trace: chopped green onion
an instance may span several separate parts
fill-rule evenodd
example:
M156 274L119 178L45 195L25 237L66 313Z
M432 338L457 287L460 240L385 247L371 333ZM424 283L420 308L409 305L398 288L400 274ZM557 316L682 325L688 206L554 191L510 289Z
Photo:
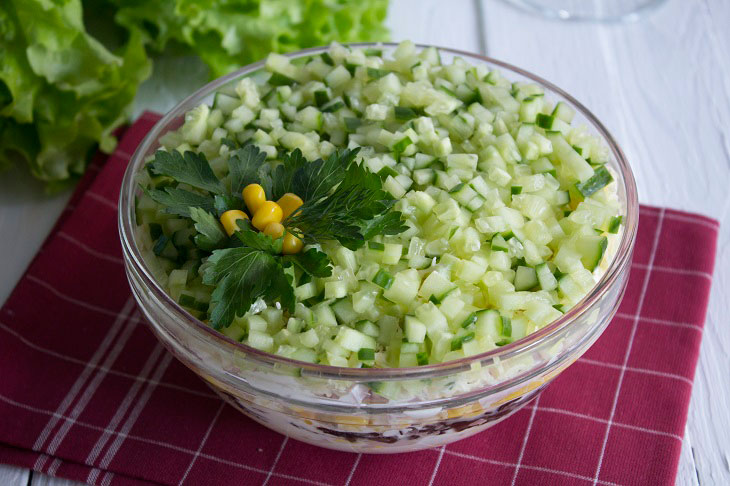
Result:
M416 354L417 364L420 366L428 365L429 360L428 359L428 354L425 352L420 352Z
M511 186L511 193L512 195L516 195L521 194L522 190L522 186Z
M374 360L375 356L375 350L371 348L361 348L358 352L358 359L362 361L370 361Z

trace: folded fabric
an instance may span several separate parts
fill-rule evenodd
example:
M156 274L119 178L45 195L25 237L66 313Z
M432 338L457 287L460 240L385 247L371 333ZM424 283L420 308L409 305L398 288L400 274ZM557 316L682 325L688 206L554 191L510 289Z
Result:
M525 409L485 432L442 448L400 455L360 455L326 450L288 439L257 424L223 403L200 379L173 358L152 335L135 306L124 274L117 225L117 202L121 178L132 153L159 116L148 113L126 130L115 153L105 161L99 156L79 185L64 213L0 313L0 461L53 475L98 484L326 484L331 485L472 484L674 484L712 278L718 223L702 216L643 205L628 289L617 315L598 342Z

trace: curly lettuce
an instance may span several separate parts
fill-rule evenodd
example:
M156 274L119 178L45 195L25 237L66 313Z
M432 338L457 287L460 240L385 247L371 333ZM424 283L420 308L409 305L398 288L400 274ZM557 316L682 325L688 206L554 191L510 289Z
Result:
M13 0L0 6L0 92L4 93L0 106L0 167L19 161L26 161L35 177L49 182L62 181L83 172L89 151L98 144L101 149L108 152L114 148L116 141L112 134L113 130L124 122L138 86L151 73L151 64L146 53L142 35L135 29L130 29L126 41L113 53L87 33L84 27L80 0L53 1L45 0Z
M249 63L263 59L271 52L290 52L304 48L325 45L335 40L339 42L373 41L387 39L387 31L384 25L388 0L184 0L150 1L109 0L120 8L115 18L122 25L144 31L150 44L160 52L171 40L187 46L210 66L212 77L218 77Z
M161 56L171 44L176 54L191 52L197 55L209 66L211 77L217 77L274 52L284 52L327 44L335 40L342 42L382 40L388 36L384 23L388 0L84 0L8 0L0 4L0 169L15 163L27 163L35 177L53 184L81 175L91 152L97 147L108 153L117 144L112 132L127 120L138 87L151 73L150 51ZM114 42L103 42L86 28L103 22L110 23L96 30L103 31L115 30Z

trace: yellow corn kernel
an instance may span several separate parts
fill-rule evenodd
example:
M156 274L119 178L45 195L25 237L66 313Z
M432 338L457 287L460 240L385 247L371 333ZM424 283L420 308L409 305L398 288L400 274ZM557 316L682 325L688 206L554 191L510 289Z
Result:
M328 421L340 424L345 424L361 426L368 425L369 421L368 417L363 416L351 415L336 415L328 419Z
M264 201L257 209L253 216L252 223L254 227L261 231L269 224L273 222L281 223L283 213L281 208L277 203L270 201Z
M249 218L247 214L240 210L230 210L225 212L221 215L220 220L227 234L231 236L239 229L236 221L244 219L248 220Z
M287 218L298 208L303 205L303 201L300 197L295 194L291 193L285 193L277 202L282 209L283 213L283 219Z
M277 239L283 236L285 229L281 223L277 222L272 222L267 225L263 231L263 233L272 238Z
M447 410L447 414L448 418L469 417L477 416L483 412L483 408L481 406L478 402L474 402L463 406Z
M247 185L241 193L245 203L251 214L255 214L256 212L266 200L266 195L262 186L256 183Z
M295 254L300 252L303 246L303 241L290 233L286 233L284 236L282 251L283 254Z

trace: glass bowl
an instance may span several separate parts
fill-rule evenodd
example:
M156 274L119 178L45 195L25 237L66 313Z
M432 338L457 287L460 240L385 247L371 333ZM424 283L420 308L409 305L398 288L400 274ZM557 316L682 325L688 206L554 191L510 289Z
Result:
M134 202L141 189L135 184L135 174L142 169L146 159L158 148L161 135L182 125L185 112L203 102L211 103L214 92L263 67L263 60L214 81L195 92L164 116L153 128L135 152L122 182L119 209L119 224L125 267L133 294L154 333L172 354L207 382L226 401L252 419L287 436L322 447L362 453L390 453L412 451L446 444L478 433L508 417L538 395L557 375L582 355L602 333L617 310L626 286L638 220L638 202L634 178L621 150L606 129L583 105L554 85L517 67L486 57L450 49L438 48L445 63L459 56L472 63L502 70L511 80L538 83L554 101L564 101L576 110L576 121L604 139L611 152L609 165L614 171L624 221L613 258L602 277L587 296L561 318L522 339L492 351L449 362L412 368L356 369L306 363L264 352L230 339L193 317L173 300L154 279L136 244ZM320 54L326 48L315 48L288 54L293 58ZM355 47L379 47L389 52L396 44L351 44Z

